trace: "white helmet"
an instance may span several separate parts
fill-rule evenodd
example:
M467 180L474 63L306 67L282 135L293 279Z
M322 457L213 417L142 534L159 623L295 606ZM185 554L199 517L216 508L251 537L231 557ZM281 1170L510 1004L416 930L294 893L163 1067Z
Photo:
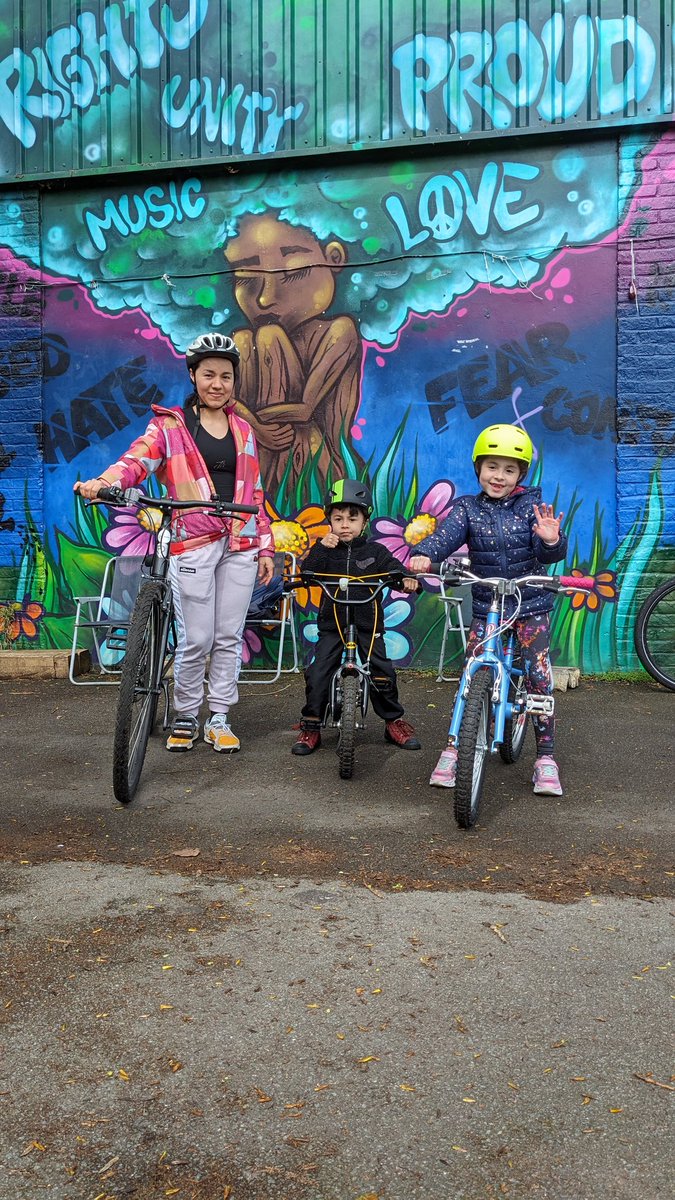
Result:
M236 373L240 359L240 354L233 339L228 336L215 332L200 335L188 346L185 357L188 370L193 369L203 359L209 357L221 357L227 359L231 362Z

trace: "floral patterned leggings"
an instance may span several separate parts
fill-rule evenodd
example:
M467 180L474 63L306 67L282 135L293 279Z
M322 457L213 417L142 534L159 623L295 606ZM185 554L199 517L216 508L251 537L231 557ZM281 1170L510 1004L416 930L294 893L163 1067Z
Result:
M514 626L517 642L516 654L520 649L528 691L543 695L552 694L553 682L550 655L550 620L548 612L523 618L516 621ZM537 755L552 755L554 748L554 718L534 713L532 718L536 741ZM485 636L485 618L473 617L468 636L466 658L471 656L476 645Z

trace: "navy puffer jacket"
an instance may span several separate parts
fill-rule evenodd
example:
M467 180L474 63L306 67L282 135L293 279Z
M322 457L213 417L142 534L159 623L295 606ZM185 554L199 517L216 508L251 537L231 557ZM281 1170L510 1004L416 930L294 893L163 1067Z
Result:
M471 569L479 576L499 576L512 578L528 574L544 574L542 566L563 560L567 552L567 539L562 533L556 545L548 546L531 530L535 522L533 506L541 503L541 489L537 487L518 487L505 499L494 499L481 492L475 496L464 496L457 499L449 515L431 535L414 547L414 554L427 555L434 563L442 561L466 544L471 558ZM552 593L528 587L522 589L523 601L519 616L535 615L550 611L556 598ZM484 617L487 613L491 596L490 588L473 585L473 617ZM506 613L510 613L515 606L515 599L507 596Z

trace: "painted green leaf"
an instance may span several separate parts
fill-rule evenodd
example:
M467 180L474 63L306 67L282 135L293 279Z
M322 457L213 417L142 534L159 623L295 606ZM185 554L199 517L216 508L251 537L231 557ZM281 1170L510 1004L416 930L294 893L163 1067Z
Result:
M78 545L58 531L57 537L63 581L73 599L82 595L95 595L99 593L106 564L112 556L106 552L93 547Z

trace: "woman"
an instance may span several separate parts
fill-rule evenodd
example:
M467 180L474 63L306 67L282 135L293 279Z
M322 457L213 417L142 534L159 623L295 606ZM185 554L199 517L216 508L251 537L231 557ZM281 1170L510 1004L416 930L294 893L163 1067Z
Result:
M154 472L173 498L198 502L217 496L228 503L259 505L258 516L223 518L205 510L185 511L174 518L170 570L179 636L174 665L174 717L167 743L168 751L189 751L199 737L199 712L203 698L206 660L210 654L208 697L211 713L204 727L204 740L217 751L237 751L241 746L229 723L229 710L238 700L237 682L244 625L255 580L268 584L273 574L274 541L264 507L257 448L250 424L232 411L240 355L233 340L216 332L200 335L186 351L186 363L194 388L181 409L153 405L154 418L125 454L98 477L73 485L85 499L94 499L102 487L116 485L125 488L137 485Z

